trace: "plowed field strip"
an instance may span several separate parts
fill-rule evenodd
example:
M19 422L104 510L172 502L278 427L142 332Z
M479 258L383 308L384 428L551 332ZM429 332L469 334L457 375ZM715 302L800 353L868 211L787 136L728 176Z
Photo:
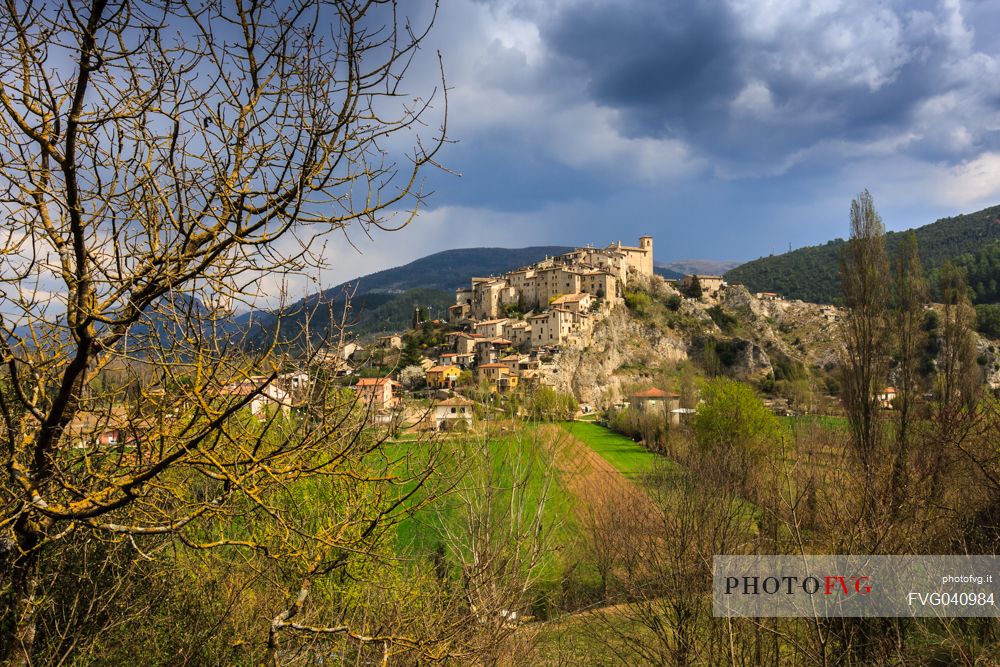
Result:
M622 522L640 529L644 528L650 531L662 530L664 519L662 510L636 485L586 444L569 434L566 430L554 425L546 425L541 429L544 440L554 453L554 464L566 489L578 500L577 513L599 514L606 520L615 520L616 515Z

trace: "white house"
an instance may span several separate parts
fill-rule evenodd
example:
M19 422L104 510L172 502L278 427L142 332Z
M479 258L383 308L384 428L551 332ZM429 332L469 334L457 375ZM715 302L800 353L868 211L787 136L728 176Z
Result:
M459 396L455 396L437 403L433 406L430 417L435 430L449 430L458 426L470 427L472 423L474 402Z

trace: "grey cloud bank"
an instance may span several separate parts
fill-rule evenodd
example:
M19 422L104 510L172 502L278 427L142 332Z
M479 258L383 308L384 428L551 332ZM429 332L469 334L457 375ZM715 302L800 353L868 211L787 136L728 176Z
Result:
M476 245L578 244L655 233L658 260L699 257L746 259L844 235L850 197L870 187L891 230L925 224L939 217L975 210L1000 201L1000 61L994 35L1000 24L1000 1L893 2L768 0L634 1L568 0L541 2L452 0L443 4L429 46L415 64L416 85L433 77L434 49L441 50L451 91L451 136L457 141L441 158L458 175L428 173L429 207L408 232L360 241L367 273L440 249ZM329 279L350 279L359 263L338 251Z

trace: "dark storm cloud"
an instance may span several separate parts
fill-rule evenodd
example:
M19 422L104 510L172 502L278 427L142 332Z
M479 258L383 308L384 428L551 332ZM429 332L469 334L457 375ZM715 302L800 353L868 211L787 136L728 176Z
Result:
M427 66L414 90L437 85L437 50L442 52L450 92L449 145L438 157L460 177L441 172L425 173L432 196L404 242L378 245L379 263L405 262L431 250L482 244L517 246L547 243L598 243L655 234L658 260L696 256L744 259L845 235L849 200L864 188L872 189L888 227L898 230L1000 202L1000 62L995 35L1000 27L1000 0L448 0L423 52ZM413 4L429 11L431 0Z
M720 3L639 2L625 9L620 5L582 5L570 7L544 24L543 38L555 52L577 63L590 77L589 90L596 101L614 106L626 107L639 114L654 112L643 124L647 132L656 133L665 130L662 122L671 117L683 116L690 100L699 100L699 107L706 108L730 95L738 84L736 45L728 10Z
M678 136L721 161L753 170L759 161L773 161L823 141L867 142L912 130L918 135L908 145L913 154L936 159L964 160L970 150L992 149L1000 145L993 121L978 112L997 112L996 82L963 78L963 68L986 74L986 63L956 43L962 31L948 33L949 3L828 3L831 7L816 9L825 3L758 3L759 13L775 12L775 26L760 28L758 18L741 3L640 1L624 4L616 2L568 3L538 19L543 42L553 53L552 62L566 68L567 61L588 79L587 90L594 101L621 111L620 130L628 136ZM954 90L980 118L961 118L961 108L953 117L971 137L969 145L950 145L934 133L949 130L938 119L917 117L927 100ZM995 15L979 12L980 21L995 23ZM974 45L995 51L997 45L976 40Z

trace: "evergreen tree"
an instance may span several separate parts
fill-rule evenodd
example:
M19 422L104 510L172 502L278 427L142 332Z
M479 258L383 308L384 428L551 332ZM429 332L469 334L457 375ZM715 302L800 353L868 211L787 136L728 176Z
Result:
M703 288L697 275L693 275L687 289L687 295L691 298L700 298L703 294Z

